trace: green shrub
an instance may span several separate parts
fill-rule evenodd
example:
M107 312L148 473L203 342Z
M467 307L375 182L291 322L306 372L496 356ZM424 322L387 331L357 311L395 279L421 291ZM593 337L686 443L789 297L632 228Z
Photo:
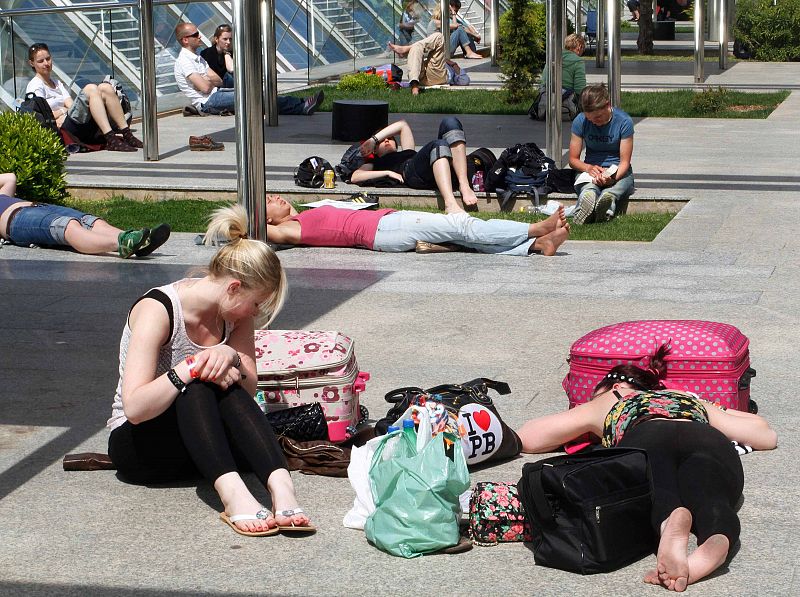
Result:
M337 86L338 89L344 91L362 91L384 89L388 88L386 83L382 77L378 75L359 72L342 76L340 81Z
M732 93L728 90L720 87L716 89L707 89L694 95L690 101L690 110L696 114L712 114L720 111L726 108L729 103L729 98Z
M67 154L61 142L55 133L42 127L32 114L5 113L0 114L0 172L14 172L17 178L17 196L26 200L48 202L57 202L66 196L65 165Z
M507 101L512 104L533 96L534 84L540 73L545 60L546 14L544 3L525 0L510 0L508 10L501 16L499 26L501 80L507 93Z
M744 44L752 53L754 59L761 61L800 61L800 0L762 0L738 0L736 7L736 20L734 30L735 38Z

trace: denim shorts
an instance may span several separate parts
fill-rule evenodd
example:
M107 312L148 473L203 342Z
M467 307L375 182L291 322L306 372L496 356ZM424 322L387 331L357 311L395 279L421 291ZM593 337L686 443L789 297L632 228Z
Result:
M77 220L85 229L91 229L99 217L66 207L46 204L35 204L28 207L21 208L14 216L7 233L8 239L14 244L22 246L35 245L54 245L69 246L65 238L65 231L70 221Z

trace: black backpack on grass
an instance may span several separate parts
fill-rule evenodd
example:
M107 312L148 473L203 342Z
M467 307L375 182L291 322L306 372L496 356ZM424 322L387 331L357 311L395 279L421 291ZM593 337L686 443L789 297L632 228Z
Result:
M340 162L334 169L336 174L342 182L349 183L353 173L364 164L366 160L361 154L360 150L361 142L351 145L344 153Z
M57 136L59 140L63 143L52 109L45 99L36 95L32 91L26 94L24 99L18 108L18 112L22 114L32 114L43 128L50 130Z
M328 161L321 157L317 156L312 156L302 161L294 173L294 181L299 186L309 188L318 188L322 187L324 180L324 174L325 170L333 170L332 166Z

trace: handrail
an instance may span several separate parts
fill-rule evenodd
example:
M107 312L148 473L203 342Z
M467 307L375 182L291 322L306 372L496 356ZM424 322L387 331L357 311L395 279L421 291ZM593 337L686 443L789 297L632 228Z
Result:
M75 4L67 6L49 6L34 8L0 9L0 17L10 17L25 16L54 13L58 13L91 10L99 10L119 8L138 8L138 0L120 0L117 2L98 2ZM153 5L187 4L194 3L208 3L210 0L153 0Z

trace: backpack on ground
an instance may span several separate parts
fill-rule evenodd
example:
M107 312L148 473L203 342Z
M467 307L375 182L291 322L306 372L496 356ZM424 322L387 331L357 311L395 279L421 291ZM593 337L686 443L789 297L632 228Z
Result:
M374 74L381 77L387 83L399 82L402 80L403 70L395 64L384 64L384 65L364 67L360 68L359 72L370 74Z
M108 83L113 87L120 101L126 123L130 125L132 118L132 109L130 101L121 84L110 75L106 75L102 83Z
M484 180L489 170L497 160L496 156L489 148L481 147L467 155L467 172L469 180L472 180L476 172L481 171L483 174Z
M647 452L641 449L616 447L548 458L524 465L521 479L517 485L518 493L531 529L533 551L536 564L584 574L613 571L651 553L657 541L650 519L653 497L651 476Z
M535 205L539 205L540 197L551 192L551 187L547 184L549 172L556 169L555 161L547 157L535 143L526 143L516 145L505 150L487 173L485 179L485 188L487 192L496 192L500 202L500 206L503 210L510 200L520 194L532 195Z
M573 121L580 111L578 101L578 97L573 90L562 88L562 120ZM546 96L546 87L540 87L538 96L534 101L528 111L528 114L531 119L542 121L546 120L547 105Z
M364 164L366 160L361 154L360 150L361 142L352 145L345 151L339 163L334 169L336 174L342 182L349 183L353 173Z
M318 188L322 187L324 180L324 174L325 170L333 170L333 166L328 161L321 157L317 156L312 156L302 161L294 173L294 181L299 186L309 188Z
M26 93L24 98L17 111L22 114L32 114L43 128L50 130L55 133L58 138L63 143L52 109L45 99L36 95L32 92Z

